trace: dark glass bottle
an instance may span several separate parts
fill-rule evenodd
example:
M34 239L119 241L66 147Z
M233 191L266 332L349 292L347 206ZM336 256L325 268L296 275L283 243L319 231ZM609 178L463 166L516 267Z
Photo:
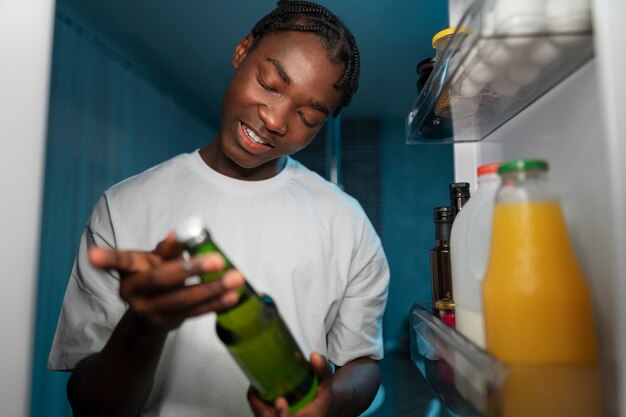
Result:
M240 298L236 305L217 314L216 326L217 334L248 378L253 386L259 391L261 398L270 403L280 396L284 396L290 405L290 411L295 412L311 402L317 390L318 381L309 364L280 315L274 301L268 296L258 294L247 281L240 291ZM228 270L235 267L232 263L211 239L201 219L193 217L180 224L176 229L176 236L186 252L191 255L211 253L218 253L224 258L225 266L223 270L200 276L204 282L220 278Z
M424 87L432 72L433 68L435 64L435 57L429 57L424 59L417 64L416 70L418 77L417 88L417 92L420 93Z
M449 184L449 188L450 194L451 205L454 209L455 215L461 210L464 205L470 198L470 184L466 182L457 182Z
M435 314L440 315L436 305L441 301L447 302L448 307L453 300L451 272L450 249L449 242L451 229L455 214L455 209L452 207L436 207L433 212L434 214L435 236L435 245L430 251L430 261L432 288L432 301Z

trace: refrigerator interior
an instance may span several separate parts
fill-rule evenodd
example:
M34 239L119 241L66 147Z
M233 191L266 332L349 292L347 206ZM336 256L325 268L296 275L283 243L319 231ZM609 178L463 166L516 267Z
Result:
M475 191L476 181L475 168L484 163L522 158L543 158L550 162L550 180L559 194L571 239L578 258L588 278L591 287L601 350L606 407L610 416L626 416L626 364L626 332L623 318L626 312L621 296L626 295L624 275L626 247L626 227L622 218L626 205L626 172L622 163L626 157L624 141L626 122L623 115L626 87L623 77L626 62L624 56L614 52L625 49L626 33L618 16L624 16L625 5L609 0L597 0L592 3L594 14L594 37L595 57L514 117L479 142L454 143L456 181L469 181ZM466 5L466 1L450 1L451 24Z

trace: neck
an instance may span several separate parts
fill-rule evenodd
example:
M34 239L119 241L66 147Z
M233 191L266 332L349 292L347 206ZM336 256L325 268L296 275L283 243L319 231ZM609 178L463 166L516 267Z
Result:
M284 156L268 162L262 165L252 168L244 168L234 162L222 152L216 140L200 150L200 156L207 165L216 171L226 176L240 180L251 181L258 181L268 179L273 177L280 173L287 163L287 157Z

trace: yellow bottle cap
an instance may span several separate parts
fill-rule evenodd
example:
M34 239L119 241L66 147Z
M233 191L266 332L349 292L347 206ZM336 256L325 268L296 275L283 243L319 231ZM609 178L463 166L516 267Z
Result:
M433 48L436 48L436 42L441 39L445 37L449 36L457 32L457 27L451 27L446 29L442 30L435 35L432 40L432 44ZM469 29L463 27L459 27L458 30L459 33L463 33L467 34L471 33Z

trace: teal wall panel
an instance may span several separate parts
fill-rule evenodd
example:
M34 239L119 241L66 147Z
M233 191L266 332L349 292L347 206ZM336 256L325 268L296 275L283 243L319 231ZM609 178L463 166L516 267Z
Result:
M215 131L192 116L174 100L139 74L125 61L86 30L58 10L55 23L49 113L36 320L35 341L32 376L31 416L63 417L71 415L65 392L67 373L46 371L46 364L66 285L77 249L80 234L91 210L101 192L111 185L179 153L192 151L210 141Z
M434 230L432 209L436 206L449 205L448 186L454 177L454 165L452 145L406 145L404 125L399 121L385 124L383 135L382 221L383 227L383 242L390 266L391 274L389 300L384 319L385 346L389 350L407 348L409 310L414 302L428 302L431 297L429 251L434 245Z

